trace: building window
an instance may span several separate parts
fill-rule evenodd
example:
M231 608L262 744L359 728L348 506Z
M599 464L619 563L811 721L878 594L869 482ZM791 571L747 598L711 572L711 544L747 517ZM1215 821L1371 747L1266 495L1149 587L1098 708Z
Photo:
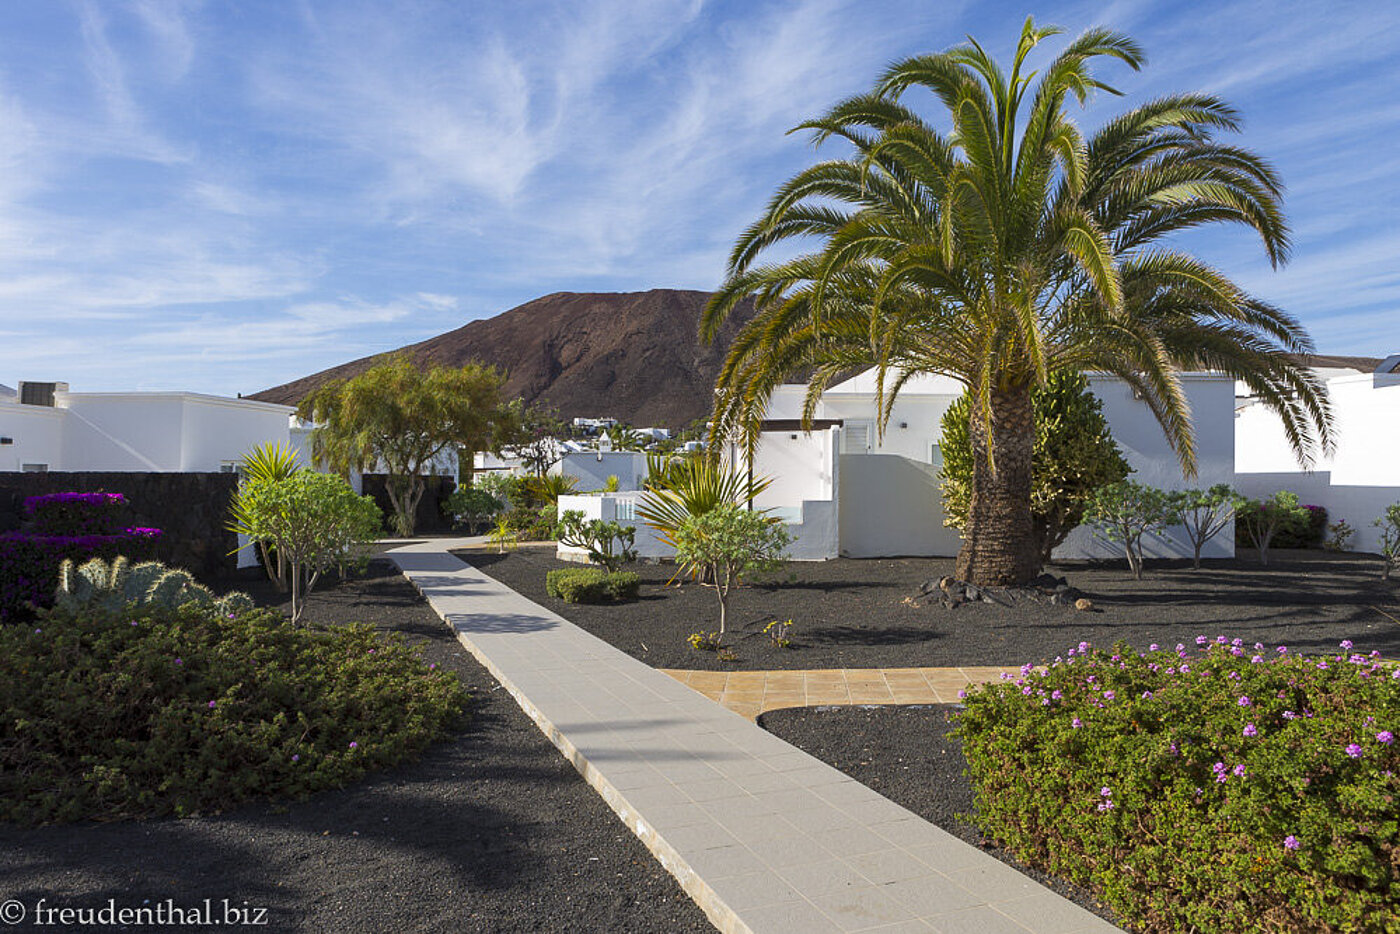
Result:
M933 442L930 448L930 464L934 467L936 471L941 471L943 463L943 457L940 444L937 442Z
M48 472L48 465L41 463L26 463L21 465L21 471L27 473L44 473Z

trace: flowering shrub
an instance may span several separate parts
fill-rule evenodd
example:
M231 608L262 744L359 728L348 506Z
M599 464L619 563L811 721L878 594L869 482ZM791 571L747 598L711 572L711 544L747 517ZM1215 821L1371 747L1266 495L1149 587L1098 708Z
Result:
M1082 645L1044 670L1023 669L1022 678L970 695L958 726L977 796L978 822L1020 858L1092 888L1126 920L1146 931L1394 930L1400 887L1400 742L1400 670L1353 652L1348 641L1334 657L1301 657L1280 649L1200 637L1197 644L1138 654L1122 646L1109 653Z
M465 706L465 691L455 676L424 664L415 649L361 626L322 630L296 629L272 611L250 611L231 617L189 605L177 609L148 605L92 616L45 613L32 625L0 628L0 819L29 823L213 812L259 797L299 797L342 784L415 755L450 726Z
M0 533L0 624L11 623L32 617L33 608L51 605L58 580L59 567L65 559L80 565L95 556L110 560L122 555L139 560L153 556L156 541L162 533L158 529L134 527L115 534L63 535L43 535L20 532Z
M36 534L59 536L109 535L119 534L126 523L124 519L127 502L121 493L95 493L61 492L30 497L24 500L23 511L31 531Z

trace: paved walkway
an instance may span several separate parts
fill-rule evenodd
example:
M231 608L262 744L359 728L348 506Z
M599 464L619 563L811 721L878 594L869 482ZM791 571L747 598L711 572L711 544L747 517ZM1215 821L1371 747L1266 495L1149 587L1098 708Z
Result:
M944 934L1107 934L1118 929L682 684L590 635L446 553L464 542L441 539L402 546L387 553L473 652L725 934L839 934L843 932L940 932Z
M739 671L660 669L666 674L740 715L752 719L769 710L803 706L881 704L937 704L958 702L958 692L972 685L999 680L1003 673L1019 676L1020 668L981 666L962 668L941 667L919 668Z

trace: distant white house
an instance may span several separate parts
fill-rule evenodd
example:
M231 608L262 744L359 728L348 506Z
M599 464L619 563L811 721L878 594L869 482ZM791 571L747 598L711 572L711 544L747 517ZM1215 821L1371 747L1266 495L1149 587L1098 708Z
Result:
M1282 489L1296 493L1305 503L1326 507L1331 522L1345 520L1357 531L1351 547L1359 551L1373 552L1379 550L1379 531L1371 524L1389 505L1400 501L1400 354L1392 354L1369 371L1336 366L1315 369L1325 381L1335 419L1336 450L1333 456L1320 458L1312 471L1303 471L1292 454L1278 417L1254 397L1242 394L1236 405L1236 487L1251 497L1266 497Z
M962 392L961 385L948 377L920 376L907 381L896 400L882 438L878 429L875 374L870 370L827 390L819 400L809 432L800 423L805 385L781 385L772 396L752 465L732 445L724 454L731 467L773 479L754 504L782 518L796 537L789 555L802 561L835 557L954 556L961 546L959 531L945 527L939 487L941 418ZM1192 411L1197 440L1198 474L1187 479L1150 411L1125 383L1109 376L1089 375L1090 390L1101 400L1110 429L1139 482L1166 489L1202 487L1234 481L1234 381L1217 373L1186 373L1181 378ZM561 508L584 508L589 517L632 521L641 493L625 493L561 501ZM1118 548L1081 527L1054 553L1057 559L1117 557ZM1148 557L1189 557L1192 549L1181 529L1170 530L1143 545ZM1231 527L1208 543L1204 556L1227 557L1235 554ZM644 528L638 527L639 550L643 556L663 556L667 549Z
M271 441L288 444L293 407L189 392L71 393L66 383L20 382L18 390L0 391L0 471L220 472L233 470L252 447Z

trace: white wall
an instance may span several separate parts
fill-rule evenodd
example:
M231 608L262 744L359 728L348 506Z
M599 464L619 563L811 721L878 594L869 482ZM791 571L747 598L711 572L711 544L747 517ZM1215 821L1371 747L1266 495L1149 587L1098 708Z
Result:
M954 556L962 543L958 531L945 527L936 468L902 456L890 454L844 454L840 456L839 517L841 554L849 557Z
M1237 487L1246 494L1260 499L1283 489L1297 493L1305 503L1324 506L1329 512L1329 524L1345 519L1357 532L1352 544L1354 551L1378 552L1380 532L1372 524L1389 505L1400 501L1400 377L1386 374L1362 374L1334 378L1326 383L1334 412L1335 454L1317 457L1314 472L1303 472L1288 448L1279 418L1259 403L1239 411L1236 422Z
M551 473L573 476L579 480L578 489L582 491L599 491L603 489L609 476L617 476L619 483L619 491L628 491L640 489L646 476L646 456L642 452L586 452L565 454L561 462L551 469Z
M805 433L800 431L766 431L761 434L753 459L753 474L755 478L769 478L772 482L754 501L759 508L779 507L800 507L804 500L831 500L835 492L836 454L840 429L832 428Z
M20 471L23 464L46 464L50 470L62 470L64 417L61 411L47 407L24 405L14 402L0 402L0 437L11 438L11 444L0 445L0 471Z
M253 448L270 442L285 445L290 442L289 414L284 406L267 405L243 400L228 400L205 396L187 396L183 404L183 436L181 440L179 470L189 472L217 472L227 463L240 460Z
M1128 479L1164 490L1205 489L1220 483L1235 484L1234 383L1230 380L1205 374L1183 374L1182 383L1190 409L1196 439L1197 475L1187 478L1163 431L1145 404L1134 398L1128 385L1112 377L1090 376L1090 389L1103 403L1103 412L1112 434L1133 471ZM1087 524L1075 530L1053 554L1055 560L1122 557L1121 545L1102 539ZM1183 528L1177 526L1143 539L1143 554L1150 558L1191 558L1193 549ZM1203 547L1202 556L1212 558L1234 557L1234 533L1232 521Z
M181 452L184 418L182 398L174 394L153 394L144 398L126 394L75 394L57 397L59 406L65 410L63 470L160 471L181 471Z

